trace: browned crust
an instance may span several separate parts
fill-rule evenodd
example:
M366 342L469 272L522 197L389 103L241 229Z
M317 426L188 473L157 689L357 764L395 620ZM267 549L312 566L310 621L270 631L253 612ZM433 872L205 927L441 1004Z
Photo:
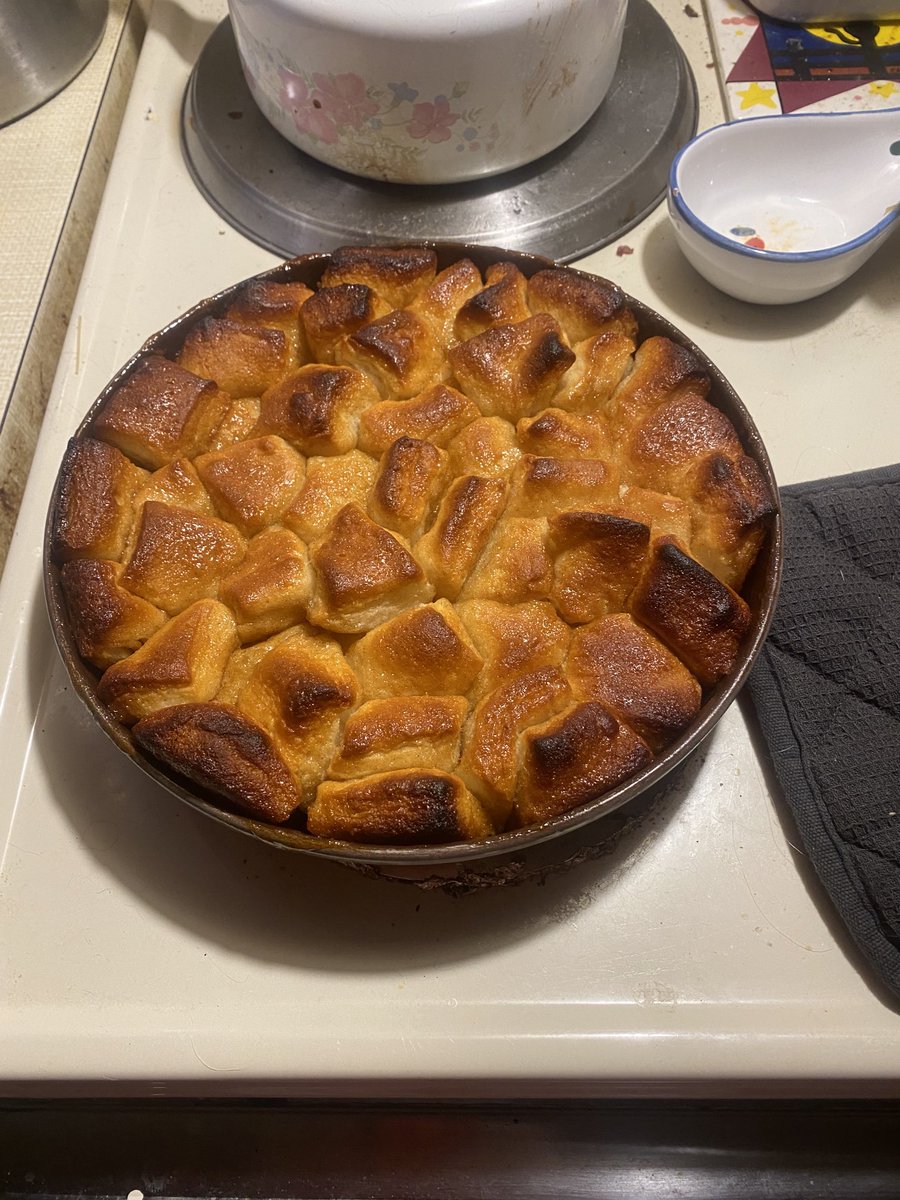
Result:
M416 551L438 593L452 600L458 596L468 574L486 544L492 529L504 508L507 486L503 480L468 476L457 479L447 492L431 529L416 545Z
M336 357L347 359L371 375L384 394L392 394L400 398L411 397L439 377L444 367L444 354L425 323L412 311L396 310L367 324L348 337Z
M282 438L272 435L264 436L240 442L233 446L199 456L195 461L196 470L222 518L233 524L247 537L281 519L302 485L305 473L305 462Z
M352 449L356 442L356 431L360 410L378 400L376 391L363 374L349 367L308 364L286 376L262 395L256 433L279 435L305 455L342 454Z
M102 676L97 689L98 698L124 723L130 724L156 710L180 703L212 700L218 691L228 658L237 645L237 636L233 618L227 608L214 600L206 599L197 602L173 618L156 631L130 656L113 663Z
M669 539L660 537L654 544L644 573L629 602L629 608L633 616L651 629L681 658L704 685L713 685L733 668L751 621L750 609L744 600Z
M146 473L133 465L117 448L86 437L69 442L60 471L60 483L53 519L52 541L53 557L57 563L80 557L120 559L134 523L133 498L149 477Z
M551 597L562 617L572 624L579 624L623 608L637 582L644 564L650 540L650 530L646 525L623 517L601 512L576 512L562 513L550 521L550 544L555 556L555 573Z
M479 411L472 401L456 389L444 384L436 384L411 399L403 401L385 401L371 407L360 417L359 436L360 448L371 454L382 454L400 436L424 438L439 447L445 447L454 435L479 415Z
M699 713L702 694L700 685L680 660L646 629L639 625L626 613L615 613L577 629L573 634L566 669L576 697L581 700L600 700L622 722L628 725L657 750L666 745Z
M288 341L281 329L251 325L225 318L205 317L194 326L186 337L178 358L179 365L203 378L211 379L224 391L235 397L259 396L292 366Z
M417 534L436 505L434 499L442 481L447 456L429 442L402 436L395 441L383 457L380 472L372 491L371 508L373 515L380 523L409 537Z
M163 611L120 586L121 567L115 563L90 559L77 559L64 564L59 574L79 654L95 666L103 668L131 654L166 621Z
M154 501L149 501L143 505L134 548L122 574L122 582L131 591L172 614L198 599L216 594L220 576L237 565L245 555L246 543L233 526L216 518Z
M624 295L616 285L607 280L570 269L550 268L535 273L528 282L528 299L533 310L549 313L557 319L572 344L611 328L633 338L637 332L637 324L633 314L626 304Z
M280 328L296 327L299 312L304 303L315 294L311 289L301 282L280 282L254 279L249 281L237 290L226 315L232 320L267 325Z
M509 515L552 516L565 509L589 510L609 505L617 493L616 476L608 464L600 460L584 458L570 459L524 455L514 472L509 506Z
M547 666L517 676L499 685L476 705L468 726L459 772L472 791L479 795L499 829L505 825L512 810L518 775L517 738L523 729L547 718L571 701L572 694L564 674L556 666Z
M229 398L211 382L156 354L148 356L120 387L111 395L91 422L91 434L115 446L140 466L156 470L178 456L191 457L206 447L209 438L224 418L229 408Z
M300 318L307 340L318 358L326 362L331 360L335 345L344 337L354 333L363 326L385 314L390 309L367 285L359 283L345 283L330 287L323 287L310 298L301 310Z
M638 735L621 723L599 702L585 702L576 705L543 725L530 729L523 735L522 766L516 805L519 818L525 825L549 818L591 801L649 764L652 757L650 750Z
M540 314L515 324L497 326L462 343L449 351L449 359L461 390L471 397L486 415L497 415L515 420L547 406L564 374L576 357L565 343L558 323L547 314Z
M401 308L411 303L417 294L434 280L437 267L437 255L433 250L422 247L343 247L332 252L331 262L322 275L319 287L328 287L343 283L364 283L374 288L395 308Z
M488 836L493 830L480 807L458 777L439 771L404 770L379 774L345 783L323 782L308 813L308 829L317 836L381 844L440 844Z
M462 341L500 324L511 324L526 320L532 315L527 300L527 281L522 273L511 263L496 263L487 268L486 275L487 286L476 293L461 306L457 314L455 325L455 333Z
M299 796L286 766L269 736L257 725L231 706L218 703L199 703L172 706L144 718L134 726L133 735L137 744L152 757L184 777L224 798L242 810L265 821L280 824L287 820L299 805Z
M466 694L482 667L482 659L473 646L465 628L447 601L439 600L433 604L423 605L403 612L369 632L348 650L348 662L364 682L369 694L378 696L403 693Z
M618 436L624 437L640 422L662 404L676 396L693 395L705 398L711 383L704 366L692 351L664 337L650 337L635 352L633 369L622 381L611 396L606 410Z
M320 593L310 611L310 620L327 628L344 628L338 623L342 615L360 613L392 593L397 593L404 606L411 600L428 600L433 593L418 562L396 536L369 518L357 504L349 504L340 510L323 537L312 545L310 555ZM377 618L361 626L355 624L348 632L370 627L377 622Z
M418 695L380 698L369 701L351 714L345 723L340 751L328 770L329 777L340 779L357 777L387 770L414 768L452 770L458 760L461 729L469 707L461 696L432 696Z

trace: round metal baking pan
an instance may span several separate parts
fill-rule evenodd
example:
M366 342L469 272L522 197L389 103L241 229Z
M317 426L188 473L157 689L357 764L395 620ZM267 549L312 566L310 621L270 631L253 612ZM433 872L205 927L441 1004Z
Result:
M271 127L255 104L243 76L229 20L219 25L206 43L188 83L182 113L182 145L189 170L204 197L231 225L265 248L286 255L332 250L341 245L455 239L548 254L561 262L573 261L610 242L640 221L663 197L672 156L697 130L697 98L692 73L670 29L647 0L630 0L620 60L609 94L581 131L557 150L522 168L480 181L436 186L392 184L352 176L303 154Z
M647 793L701 744L739 693L758 654L770 624L778 592L782 561L782 523L777 487L766 449L747 409L723 375L695 344L664 318L633 297L626 298L638 322L640 342L651 336L664 336L695 354L712 379L708 399L731 419L747 454L756 461L772 493L774 510L765 541L742 591L754 617L735 669L709 692L696 719L643 770L591 802L546 821L470 843L420 846L365 845L316 838L299 828L269 825L228 808L212 794L163 770L136 746L129 729L115 720L97 698L98 673L81 661L70 628L58 571L52 557L52 537L61 484L59 476L51 498L44 542L45 593L54 637L78 695L113 742L152 778L197 809L235 829L275 845L357 865L395 868L463 868L476 860L514 854L530 846L576 831ZM202 317L221 314L228 306L243 281L201 302L147 340L104 389L74 434L76 439L89 435L93 420L108 398L150 354L175 355L189 330ZM454 243L433 243L440 269L461 257L470 257L482 271L494 261L513 261L526 276L554 264L547 258L502 249ZM300 281L314 287L331 258L321 253L291 260L255 277L273 281Z

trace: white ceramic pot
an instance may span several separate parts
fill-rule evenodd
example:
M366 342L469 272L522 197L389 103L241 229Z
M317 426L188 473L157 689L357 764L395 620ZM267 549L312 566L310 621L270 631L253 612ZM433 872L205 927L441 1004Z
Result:
M612 82L620 51L627 0L228 0L236 39L248 85L261 111L282 135L311 156L354 174L400 183L445 183L491 175L530 162L562 144L595 112Z

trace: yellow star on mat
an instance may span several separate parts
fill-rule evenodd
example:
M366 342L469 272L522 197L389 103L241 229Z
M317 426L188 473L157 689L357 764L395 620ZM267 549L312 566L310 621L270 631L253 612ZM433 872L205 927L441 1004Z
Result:
M870 83L868 89L870 93L879 95L886 99L890 98L893 93L899 91L897 85L890 81Z
M746 89L736 92L741 99L740 110L746 110L758 106L766 107L774 110L778 107L776 101L774 88L767 89L756 83L749 83Z

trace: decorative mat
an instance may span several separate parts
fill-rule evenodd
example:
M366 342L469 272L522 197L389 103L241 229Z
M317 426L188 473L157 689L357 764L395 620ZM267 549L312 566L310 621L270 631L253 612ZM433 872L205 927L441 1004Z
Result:
M773 765L809 857L846 927L885 985L900 999L900 538L900 465L782 489L785 529L785 567L780 599L770 634L748 684Z
M840 112L900 108L900 21L859 21L841 25L796 25L765 16L740 0L704 0L714 52L730 120L793 112Z

